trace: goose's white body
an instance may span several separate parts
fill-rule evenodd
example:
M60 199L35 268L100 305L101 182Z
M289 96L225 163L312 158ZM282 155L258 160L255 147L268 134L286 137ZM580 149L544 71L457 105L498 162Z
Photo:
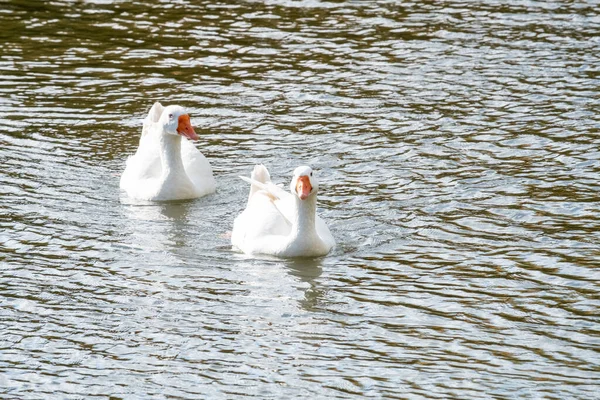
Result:
M178 116L188 116L181 107L175 106L164 107L158 102L153 105L145 120L138 148L135 154L129 157L126 163L126 167L121 177L120 186L131 199L157 201L166 200L178 200L196 198L214 192L216 186L212 171L211 165L201 152L196 149L192 142L182 137L182 133L176 130ZM192 138L198 138L190 124L191 133L184 135Z
M247 254L261 254L282 257L313 257L326 255L336 243L325 222L316 213L316 207L318 184L309 167L300 167L295 170L289 192L271 183L269 173L263 165L256 165L249 180L252 184L246 208L235 220L231 239L233 246ZM312 190L302 192L300 181L304 182Z

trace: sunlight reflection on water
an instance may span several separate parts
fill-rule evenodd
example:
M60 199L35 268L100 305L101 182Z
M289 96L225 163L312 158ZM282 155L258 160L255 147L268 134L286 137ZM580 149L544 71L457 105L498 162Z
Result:
M30 3L8 0L0 11L2 47L0 52L1 268L0 393L9 398L38 398L50 393L66 398L97 396L118 398L349 397L462 398L596 398L598 389L598 274L600 141L598 9L592 2L391 2L285 1L138 3L113 1ZM297 261L247 257L232 251L229 240L233 219L244 207L248 188L237 176L248 173L255 163L266 163L278 183L286 184L295 166L309 163L322 179L318 212L327 220L338 244L328 257ZM135 151L145 114L155 100L188 107L200 138L196 145L211 161L218 184L217 193L185 203L137 204L124 198L117 185L127 157Z

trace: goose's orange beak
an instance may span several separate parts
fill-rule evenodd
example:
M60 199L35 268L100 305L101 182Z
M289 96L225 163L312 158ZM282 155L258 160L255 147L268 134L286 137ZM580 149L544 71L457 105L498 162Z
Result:
M308 176L300 176L297 181L296 186L296 192L301 200L305 200L310 194L312 190L312 187Z
M197 140L199 138L191 124L189 114L183 114L178 117L178 124L177 131L179 134L184 136L191 140Z

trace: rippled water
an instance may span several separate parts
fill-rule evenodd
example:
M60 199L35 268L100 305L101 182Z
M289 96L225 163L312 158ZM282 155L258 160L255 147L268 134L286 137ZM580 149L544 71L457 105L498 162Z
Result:
M4 398L330 398L375 397L422 399L585 399L600 398L600 8L598 1L321 1L317 0L130 2L104 0L36 2L17 0L0 2L0 186L2 206L0 240L0 395ZM333 253L321 259L298 261L260 260L232 252L227 234L245 203L248 187L236 177L260 162L266 164L277 182L287 183L296 165L311 164L321 179L320 210L339 243ZM187 106L201 138L197 145L212 163L218 183L217 194L192 201L141 206L131 204L119 193L118 182L126 157L135 151L145 113L154 101Z

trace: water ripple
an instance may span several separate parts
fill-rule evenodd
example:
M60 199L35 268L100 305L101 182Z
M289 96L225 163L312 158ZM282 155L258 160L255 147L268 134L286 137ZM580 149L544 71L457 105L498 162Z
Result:
M0 61L0 193L3 211L0 217L0 393L6 397L29 399L48 397L179 398L397 397L416 398L597 398L599 373L598 267L600 222L598 68L600 15L594 2L471 2L452 0L434 2L230 1L127 2L109 1L31 3L14 0L3 4ZM259 162L267 165L278 183L287 184L293 168L310 163L320 176L319 212L328 221L339 244L328 258L293 262L250 258L231 252L228 236L234 216L243 208L248 189L237 177ZM187 106L201 137L197 145L212 163L218 182L217 194L189 202L135 205L120 195L117 182L127 156L135 151L145 112L155 100Z

